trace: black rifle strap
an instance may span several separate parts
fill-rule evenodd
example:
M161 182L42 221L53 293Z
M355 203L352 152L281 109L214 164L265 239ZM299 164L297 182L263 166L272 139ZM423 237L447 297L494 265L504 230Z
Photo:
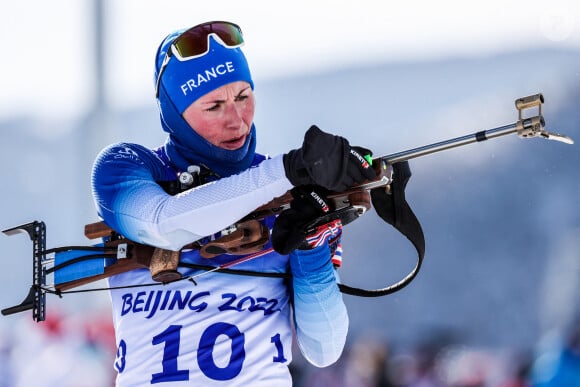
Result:
M364 297L377 297L391 294L401 289L410 283L418 273L422 264L425 252L425 240L422 228L418 219L407 202L405 196L405 188L408 181L411 176L411 172L407 161L393 165L393 181L390 192L386 192L383 188L378 188L371 190L371 195L373 206L380 217L386 222L390 224L407 238L413 245L417 252L417 261L416 265L410 273L400 281L382 289L368 290L351 287L343 284L339 284L340 291L346 294Z

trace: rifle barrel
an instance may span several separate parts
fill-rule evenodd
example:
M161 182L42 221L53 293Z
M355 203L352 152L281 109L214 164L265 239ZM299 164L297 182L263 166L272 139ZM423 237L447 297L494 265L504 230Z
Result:
M438 152L452 148L461 146L476 142L479 142L517 132L517 123L512 124L478 132L463 136L415 148L381 157L381 159L385 160L390 164L404 161L429 154Z

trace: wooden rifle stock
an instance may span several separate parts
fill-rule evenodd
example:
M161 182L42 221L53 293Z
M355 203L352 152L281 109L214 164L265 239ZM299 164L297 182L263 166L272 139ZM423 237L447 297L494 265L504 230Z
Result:
M111 276L136 269L149 268L153 254L154 248L150 246L139 244L123 239L118 239L116 240L107 242L105 246L117 246L123 243L127 243L127 249L130 250L130 254L127 258L119 259L113 264L105 267L102 274L82 278L54 285L57 291L64 291L110 277ZM109 232L113 232L111 228Z

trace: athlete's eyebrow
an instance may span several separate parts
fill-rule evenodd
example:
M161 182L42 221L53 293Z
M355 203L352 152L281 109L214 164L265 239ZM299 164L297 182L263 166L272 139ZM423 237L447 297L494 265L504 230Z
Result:
M203 104L217 104L226 102L226 99L213 99L215 100L210 100L200 102ZM245 92L252 87L248 86L238 92L235 98L239 98Z

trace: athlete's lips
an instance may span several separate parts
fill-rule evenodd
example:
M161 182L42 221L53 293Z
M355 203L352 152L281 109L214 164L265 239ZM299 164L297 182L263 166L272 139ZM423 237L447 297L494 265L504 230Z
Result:
M247 134L245 135L230 139L231 140L222 141L222 144L225 149L235 150L243 146L246 140Z

